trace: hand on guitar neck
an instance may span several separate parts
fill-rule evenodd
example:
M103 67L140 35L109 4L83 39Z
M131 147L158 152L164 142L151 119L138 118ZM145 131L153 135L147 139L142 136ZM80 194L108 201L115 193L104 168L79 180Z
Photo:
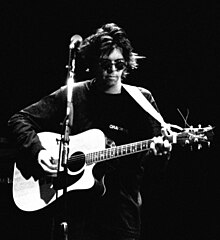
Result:
M172 149L172 144L169 142L168 137L169 137L171 133L166 130L167 129L163 129L161 130L162 136L155 137L153 138L151 143L150 144L150 153L153 153L155 155L168 155L168 157Z

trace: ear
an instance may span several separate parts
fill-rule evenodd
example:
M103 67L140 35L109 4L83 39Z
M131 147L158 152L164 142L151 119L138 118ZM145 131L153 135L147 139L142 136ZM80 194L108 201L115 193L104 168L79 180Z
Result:
M126 79L126 77L129 73L128 72L127 67L123 70L122 75L122 80Z

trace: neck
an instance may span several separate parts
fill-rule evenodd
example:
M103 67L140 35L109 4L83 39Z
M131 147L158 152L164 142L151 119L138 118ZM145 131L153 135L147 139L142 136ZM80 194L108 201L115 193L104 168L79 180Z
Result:
M122 85L121 84L117 84L117 85L112 86L105 89L103 89L104 94L105 93L112 94L117 94L121 93L121 89Z

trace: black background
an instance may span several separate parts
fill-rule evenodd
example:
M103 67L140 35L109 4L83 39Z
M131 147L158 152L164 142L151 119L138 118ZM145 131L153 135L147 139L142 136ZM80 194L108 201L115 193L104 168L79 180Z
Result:
M0 136L3 140L8 138L7 121L12 114L56 89L65 83L67 71L68 51L69 42L72 35L78 34L85 38L106 22L114 22L125 29L134 49L138 54L146 56L145 60L140 60L138 69L131 73L128 78L128 82L132 84L145 87L151 91L166 121L184 127L184 121L177 109L186 117L188 109L189 113L187 123L196 127L199 123L204 127L210 124L215 127L215 136L214 141L210 148L204 148L200 151L191 151L185 148L174 148L173 155L164 174L161 169L150 174L146 179L146 185L144 189L143 228L142 238L151 240L158 239L218 239L219 229L219 206L218 202L219 182L217 162L218 158L217 151L219 145L218 134L218 122L217 118L219 109L218 95L219 57L219 43L218 39L219 25L219 7L216 1L161 1L157 0L141 1L71 1L43 1L5 1L1 3L0 24L1 79L0 98L1 109L0 124ZM1 224L11 240L17 234L29 236L28 232L40 231L37 227L26 225L21 221L30 222L41 221L42 213L28 215L20 213L13 205L10 186L2 185L1 205L2 209L0 213L4 224ZM1 152L1 175L11 174L12 152L4 145ZM16 226L14 222L20 222Z

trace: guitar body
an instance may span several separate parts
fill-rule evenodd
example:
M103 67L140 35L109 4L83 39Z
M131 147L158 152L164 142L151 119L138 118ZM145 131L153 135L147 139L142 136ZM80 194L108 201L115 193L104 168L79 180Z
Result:
M92 129L74 136L70 136L69 149L69 159L73 161L68 162L67 178L64 177L64 172L61 166L60 167L59 175L53 176L46 176L37 180L32 177L26 179L23 175L21 170L17 168L17 164L14 165L13 187L13 198L15 203L21 210L28 211L33 211L41 209L45 207L63 195L63 187L67 187L67 192L74 190L88 189L94 186L95 182L95 179L92 172L95 164L86 164L84 156L93 151L97 151L105 149L105 137L102 131L97 129ZM54 159L59 159L59 145L60 135L55 133L48 132L44 132L38 134L44 148L50 152ZM75 164L78 168L73 168ZM78 159L82 159L79 163Z

